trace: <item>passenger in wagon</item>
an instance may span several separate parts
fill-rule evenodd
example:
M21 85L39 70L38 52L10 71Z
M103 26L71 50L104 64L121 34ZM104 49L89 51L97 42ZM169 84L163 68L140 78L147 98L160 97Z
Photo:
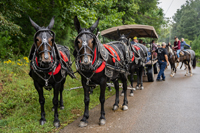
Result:
M135 44L138 43L137 37L135 37L134 37L132 42L131 40L131 44Z

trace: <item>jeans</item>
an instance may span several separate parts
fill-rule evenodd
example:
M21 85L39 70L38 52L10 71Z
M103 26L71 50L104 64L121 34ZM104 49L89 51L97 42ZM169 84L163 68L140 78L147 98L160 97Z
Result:
M161 75L162 77L163 81L165 78L164 71L166 67L167 63L166 61L163 62L162 60L158 60L159 65L160 69L159 73L157 77L158 81L159 80Z
M182 49L178 50L177 51L177 55L179 59L179 54L181 50Z

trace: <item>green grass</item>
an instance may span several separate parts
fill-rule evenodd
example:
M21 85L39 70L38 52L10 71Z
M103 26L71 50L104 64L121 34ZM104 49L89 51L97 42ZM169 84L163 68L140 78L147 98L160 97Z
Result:
M12 61L8 64L0 62L0 110L0 132L9 132L7 133L16 132L57 132L65 126L72 122L77 118L83 114L84 108L84 94L83 89L79 89L70 91L67 91L72 87L81 86L80 79L80 75L76 74L78 80L67 77L63 93L63 97L65 109L63 110L59 110L59 118L61 123L61 127L57 129L53 126L54 112L51 110L53 106L52 102L53 96L53 91L48 91L44 89L45 104L45 108L46 118L47 122L42 126L39 125L40 114L40 110L39 97L37 92L33 84L33 80L29 77L28 73L29 71L29 67L25 61L24 65L20 64L17 64L17 62ZM91 109L100 103L99 100L100 90L98 86L94 91L94 92L90 97L90 104L89 108ZM107 88L106 95L106 99L111 96L115 93L115 91L109 92Z

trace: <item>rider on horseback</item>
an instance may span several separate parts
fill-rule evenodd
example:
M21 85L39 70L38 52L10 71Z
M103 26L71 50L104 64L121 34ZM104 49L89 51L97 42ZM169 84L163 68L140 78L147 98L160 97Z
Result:
M191 50L191 46L187 44L186 43L184 40L184 38L181 38L181 50L184 50L184 46L186 46L190 48Z
M179 41L178 37L174 36L176 37L173 39L175 39L174 44L174 49L177 53L177 57L178 57L177 61L179 62L180 61L180 57L179 54L181 50L180 39Z

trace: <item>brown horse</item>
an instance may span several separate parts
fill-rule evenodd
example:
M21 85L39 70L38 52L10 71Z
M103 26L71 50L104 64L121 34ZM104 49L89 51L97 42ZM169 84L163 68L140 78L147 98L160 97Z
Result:
M194 70L196 66L196 58L195 53L193 50L189 49L186 49L188 50L182 50L180 53L180 62L182 62L182 64L180 68L182 68L182 65L185 64L186 68L186 72L185 76L187 76L189 70L190 76L194 75L192 73L192 68L191 70L192 66ZM177 67L179 64L178 62Z
M115 102L113 106L113 110L117 110L119 106L119 84L118 79L122 79L121 80L123 84L124 95L124 99L122 107L123 111L128 109L128 102L126 93L127 89L127 78L128 70L126 60L125 44L119 41L115 42L111 42L108 44L101 44L96 35L93 33L99 22L99 18L89 29L81 28L80 23L77 17L74 17L74 23L75 27L78 33L78 35L75 40L74 45L75 48L74 55L76 59L76 66L78 71L81 76L81 79L84 91L84 98L85 108L83 117L79 125L81 127L87 126L88 123L87 120L89 117L89 104L90 98L89 96L90 86L96 84L100 84L100 95L99 99L101 104L101 111L99 121L99 125L103 125L106 123L104 106L105 100L105 91L107 82L112 81L114 84L116 91L116 97Z
M174 77L174 76L176 72L176 65L175 67L176 60L176 56L174 55L176 55L170 46L167 46L166 49L168 53L168 59L170 63L171 68L171 72L170 76L173 77Z
M42 126L46 122L44 109L45 99L43 95L43 87L48 90L54 89L53 107L54 113L54 121L53 123L55 127L59 127L60 126L60 122L58 116L58 97L60 92L60 109L64 109L62 94L64 87L65 80L67 75L69 75L73 78L75 77L71 69L70 52L68 48L64 46L58 45L55 42L55 37L54 32L50 30L53 28L54 22L54 16L48 26L49 27L41 27L38 25L30 18L30 21L34 28L35 28L36 32L34 36L34 44L33 44L29 55L30 65L30 72L29 74L34 81L34 85L39 95L39 102L41 106L41 116L40 123Z

